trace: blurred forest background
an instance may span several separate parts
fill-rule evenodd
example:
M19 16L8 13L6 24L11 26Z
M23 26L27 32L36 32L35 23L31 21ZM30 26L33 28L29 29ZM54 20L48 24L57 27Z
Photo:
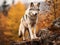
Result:
M10 8L9 7L8 14L4 14L3 11L0 11L0 43L1 45L9 45L9 43L11 43L13 41L13 42L18 42L22 40L21 38L18 37L18 29L19 29L20 19L21 19L21 17L24 15L26 9L26 5L24 5L23 3L19 2L16 5L11 5ZM55 20L55 18L57 18L60 17L60 0L54 0L52 3L51 2L48 2L46 1L47 4L46 5L43 5L44 6L48 5L49 6L49 9L48 8L47 9L44 7L43 8L45 8L43 11L40 11L40 13L38 17L40 17L38 19L37 27L36 28L37 28L37 32L39 29L45 28L51 25L50 24L53 22L53 20ZM42 8L42 5L41 5L41 8ZM49 11L46 11L48 9ZM42 4L42 3L41 3ZM7 15L7 16L6 16Z

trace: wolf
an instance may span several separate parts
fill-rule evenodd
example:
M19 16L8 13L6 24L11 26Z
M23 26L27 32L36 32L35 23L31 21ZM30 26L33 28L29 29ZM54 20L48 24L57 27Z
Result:
M37 38L37 36L36 36L36 24L37 24L38 16L40 10L39 8L40 7L40 3L34 3L34 2L32 2L29 5L26 11L24 16L21 18L21 23L20 23L18 34L20 37L21 35L23 36L23 40L25 40L25 32L27 30L29 31L30 36L31 40ZM34 31L32 32L32 30ZM33 29L34 29L34 30Z

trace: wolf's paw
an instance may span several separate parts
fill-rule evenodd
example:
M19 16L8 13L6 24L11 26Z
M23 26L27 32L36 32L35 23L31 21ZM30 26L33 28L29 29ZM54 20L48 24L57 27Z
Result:
M24 38L21 40L26 41L26 39Z
M35 36L34 39L38 39L40 37Z
M34 38L37 39L38 38L34 33Z
M26 41L26 39L23 39L23 41Z
M33 40L35 38L33 37L30 39Z

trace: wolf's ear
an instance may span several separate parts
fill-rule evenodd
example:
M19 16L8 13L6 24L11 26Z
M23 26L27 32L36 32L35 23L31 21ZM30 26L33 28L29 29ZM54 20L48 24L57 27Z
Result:
M40 2L36 5L39 7L40 6Z
M30 7L33 7L34 5L32 1L30 4Z

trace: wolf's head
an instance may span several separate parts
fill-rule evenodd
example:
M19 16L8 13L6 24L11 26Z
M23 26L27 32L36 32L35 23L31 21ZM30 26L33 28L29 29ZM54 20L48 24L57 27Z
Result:
M39 11L40 11L39 6L40 8L40 3L35 3L31 2L29 8L29 15L34 16L38 15Z

